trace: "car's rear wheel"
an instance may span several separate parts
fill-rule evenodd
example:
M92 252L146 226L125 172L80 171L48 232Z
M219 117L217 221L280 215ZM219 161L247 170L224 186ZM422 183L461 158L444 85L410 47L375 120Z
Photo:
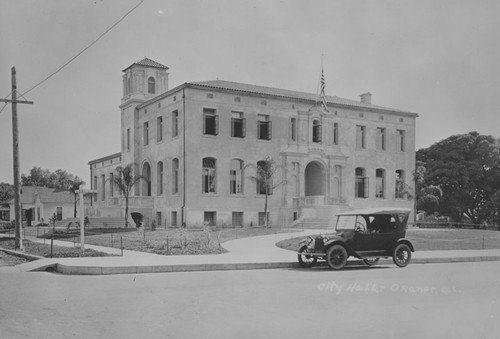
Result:
M334 269L335 270L339 270L343 268L347 262L348 256L348 254L344 246L340 245L333 245L327 250L326 255L326 260L330 268Z
M317 257L308 254L310 251L306 244L299 248L298 259L298 261L301 266L304 267L308 268L314 266L314 265L317 261Z
M398 244L395 249L393 255L393 260L395 264L399 267L406 267L409 263L411 259L411 251L410 247L406 244L402 243L404 244Z
M378 263L380 259L381 258L366 258L368 259L363 259L364 263L369 266L372 266Z

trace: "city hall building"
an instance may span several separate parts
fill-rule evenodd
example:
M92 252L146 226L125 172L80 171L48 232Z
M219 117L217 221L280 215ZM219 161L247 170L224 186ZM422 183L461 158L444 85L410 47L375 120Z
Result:
M290 226L295 222L314 220L325 223L341 211L358 208L384 206L412 207L398 182L413 185L412 173L415 167L415 123L417 114L371 104L371 93L361 94L360 102L327 95L327 109L317 104L318 96L314 94L220 80L201 82L187 82L169 90L168 67L146 58L123 69L123 97L121 103L121 152L90 161L91 186L95 191L92 209L97 216L123 217L125 201L113 183L116 167L134 164L135 172L146 179L137 184L129 200L130 212L142 213L147 223L155 220L160 227L180 226L193 227L205 225L230 226L255 226L264 224L265 188L255 179L257 163L271 158L277 168L268 205L269 220L273 227Z

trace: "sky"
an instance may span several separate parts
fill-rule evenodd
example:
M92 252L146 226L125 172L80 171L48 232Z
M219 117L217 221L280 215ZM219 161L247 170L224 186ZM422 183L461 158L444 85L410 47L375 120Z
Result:
M218 79L313 93L317 93L322 64L326 80L326 94L357 100L362 93L372 92L372 104L418 113L416 132L416 148L425 148L452 135L475 131L500 138L500 116L497 103L500 92L500 1L465 0L344 0L245 0L146 0L92 46L94 41L142 0L0 0L0 98L6 98L11 91L11 67L16 66L18 91L34 105L18 104L21 173L26 174L35 166L52 171L63 169L89 182L89 161L120 152L120 103L122 95L122 70L145 56L169 67L169 88L185 83ZM11 106L0 103L0 176L0 182L13 183ZM92 45L48 80L34 87L90 45Z

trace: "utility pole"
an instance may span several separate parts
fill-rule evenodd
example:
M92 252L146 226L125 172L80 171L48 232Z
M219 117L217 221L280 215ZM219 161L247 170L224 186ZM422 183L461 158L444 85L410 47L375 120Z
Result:
M14 199L15 221L15 249L23 249L21 225L22 227L22 218L21 213L22 213L20 201L20 193L21 189L20 185L19 164L19 143L18 126L17 107L17 103L30 104L34 103L31 101L27 101L17 100L17 92L16 71L14 66L11 70L12 72L12 100L4 99L0 99L0 102L12 103L12 118L13 140L13 159L14 181Z

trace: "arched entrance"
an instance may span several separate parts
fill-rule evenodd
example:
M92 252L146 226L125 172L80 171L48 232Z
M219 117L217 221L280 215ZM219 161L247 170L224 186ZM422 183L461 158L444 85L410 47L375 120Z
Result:
M142 183L142 196L151 196L151 168L148 162L143 163L142 174L143 178Z
M325 175L323 166L319 162L313 161L308 164L305 169L305 196L318 196L325 195Z

